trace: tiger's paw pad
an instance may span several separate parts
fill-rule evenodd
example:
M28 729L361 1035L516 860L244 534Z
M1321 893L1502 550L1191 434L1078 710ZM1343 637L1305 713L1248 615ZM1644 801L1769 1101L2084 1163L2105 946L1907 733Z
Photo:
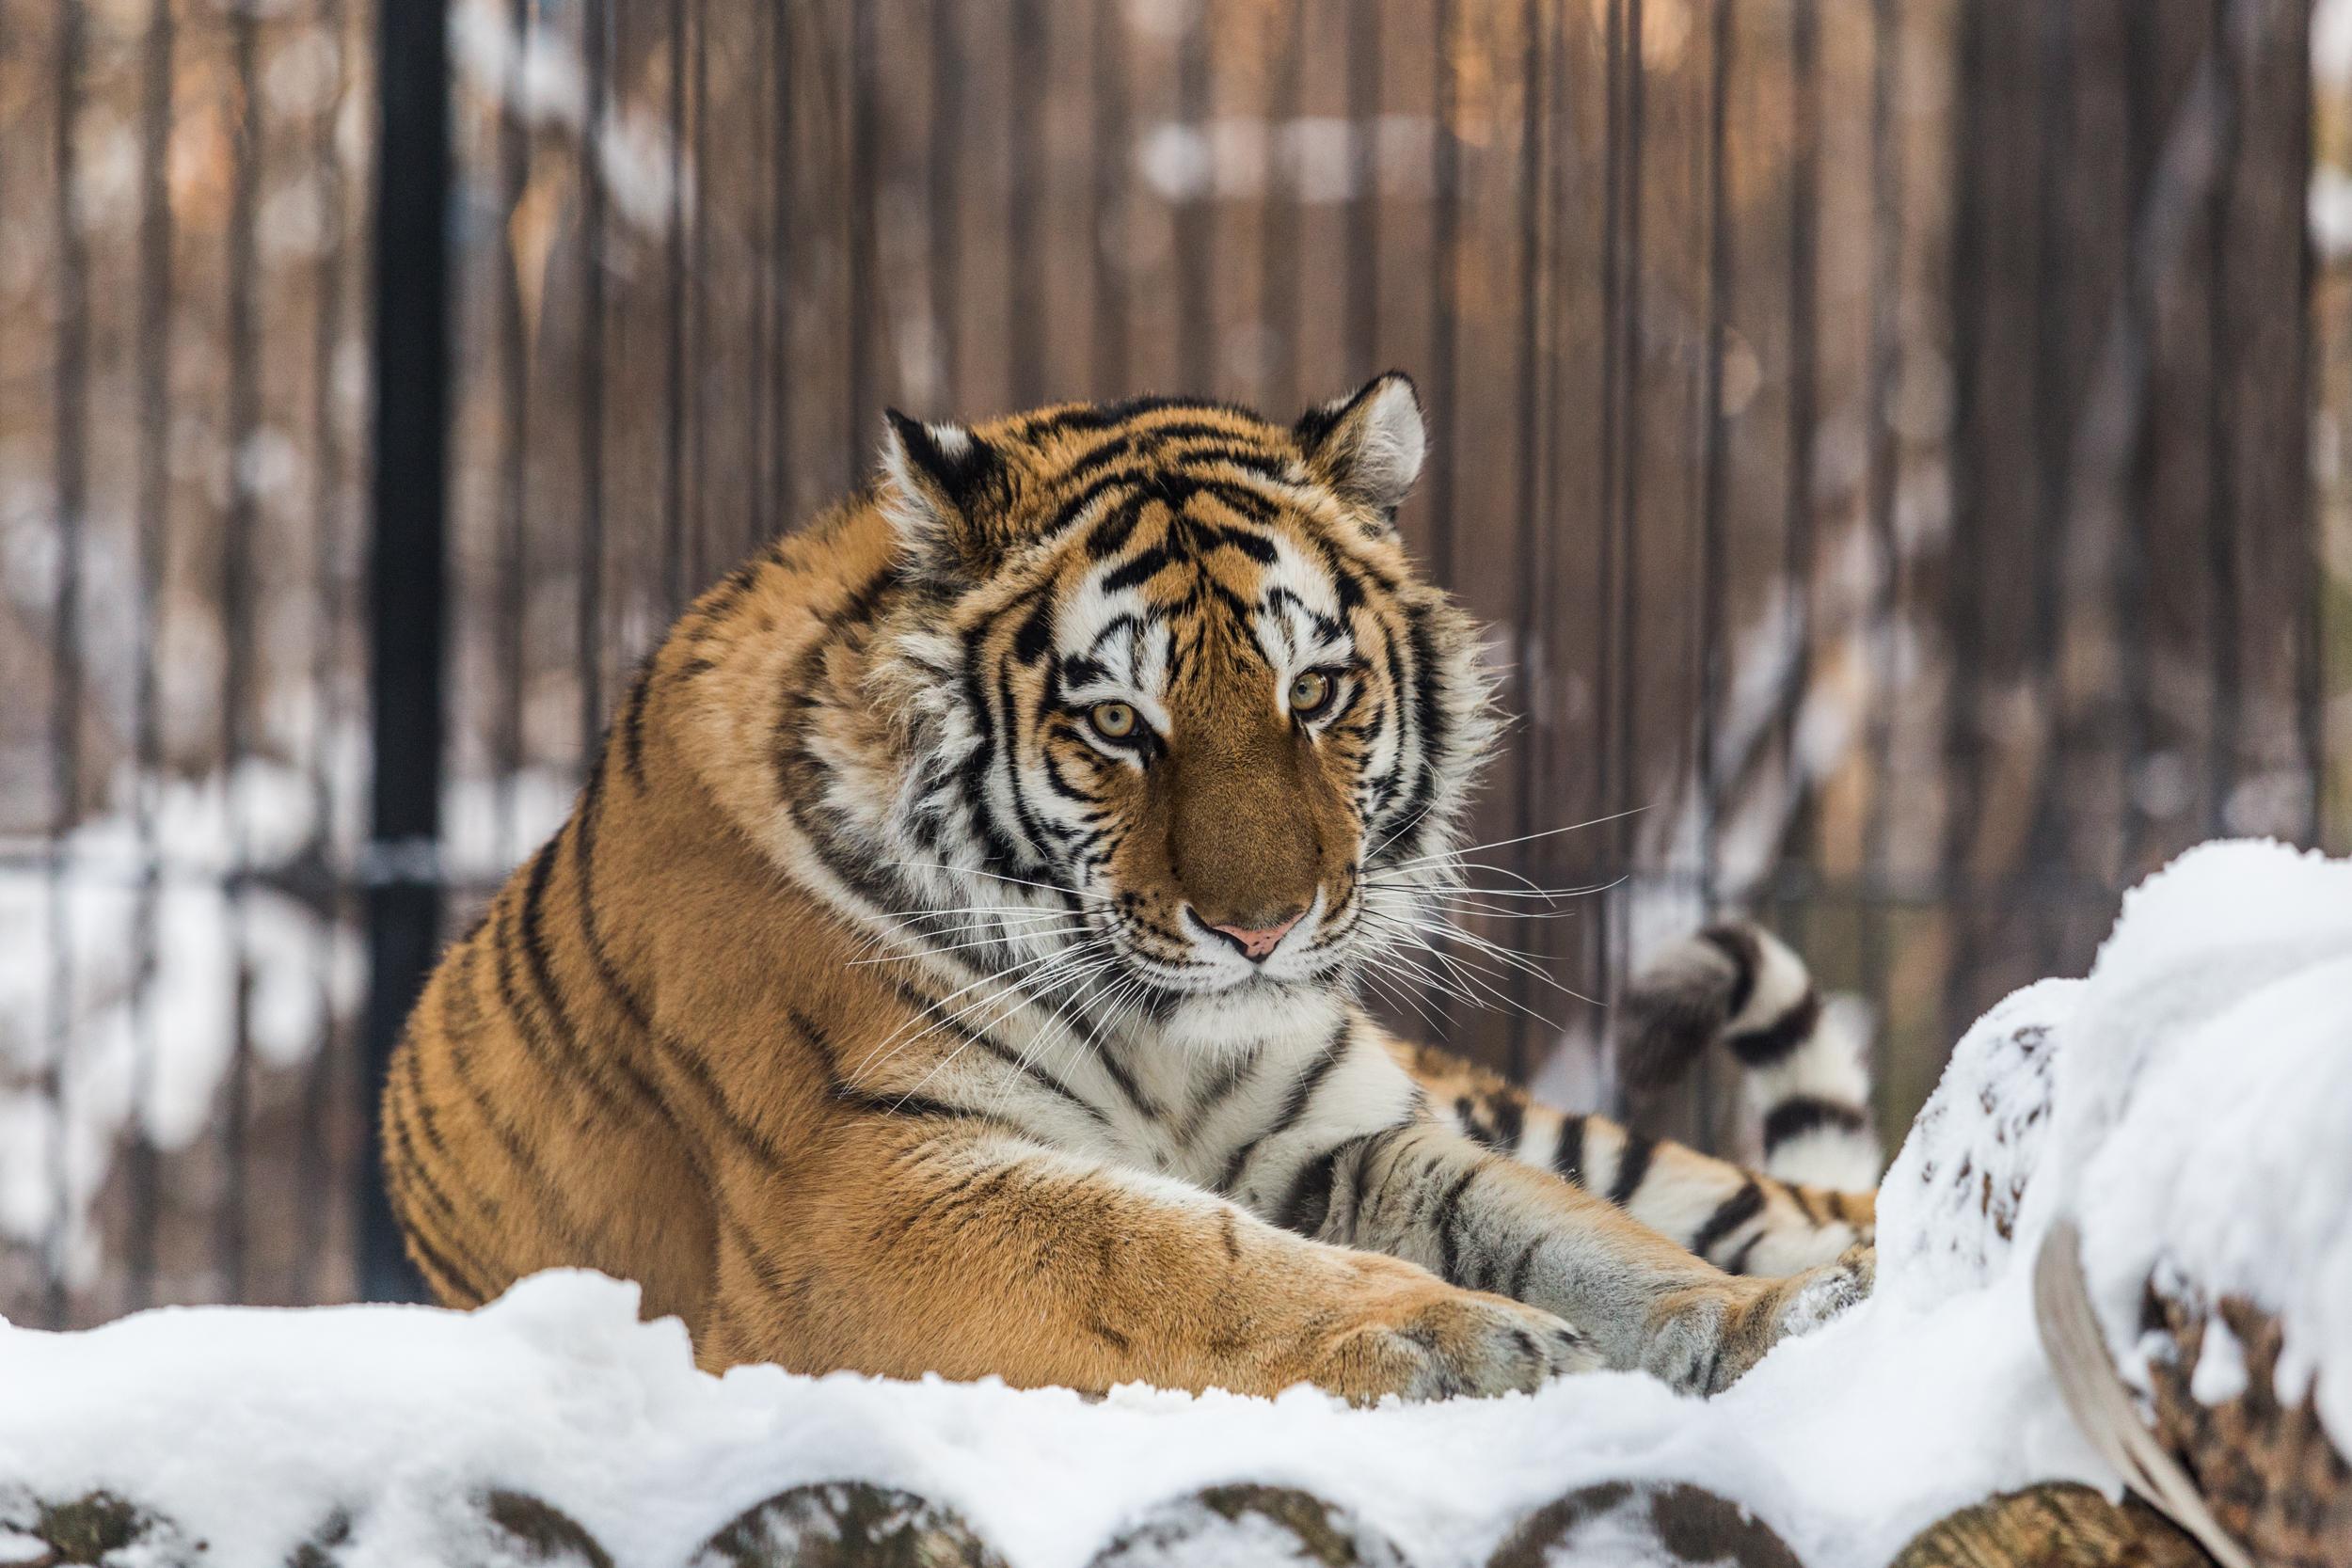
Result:
M1359 1403L1372 1402L1391 1392L1412 1402L1532 1391L1559 1376L1601 1368L1603 1359L1581 1331L1548 1313L1502 1297L1442 1287L1407 1306L1375 1312L1370 1320L1340 1332L1326 1348L1320 1385Z
M1868 1243L1857 1243L1834 1262L1791 1277L1778 1321L1782 1337L1805 1333L1853 1307L1869 1295L1875 1284L1875 1250Z

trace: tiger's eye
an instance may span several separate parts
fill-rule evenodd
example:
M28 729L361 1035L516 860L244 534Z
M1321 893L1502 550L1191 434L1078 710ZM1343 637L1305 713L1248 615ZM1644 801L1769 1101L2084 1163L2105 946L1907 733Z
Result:
M1136 728L1137 716L1132 705L1120 702L1103 702L1093 705L1089 714L1089 722L1104 736L1116 740L1130 737Z
M1288 695L1290 707L1294 714L1307 716L1321 710L1329 701L1335 689L1335 683L1327 673L1320 671L1308 671L1297 675L1291 684Z

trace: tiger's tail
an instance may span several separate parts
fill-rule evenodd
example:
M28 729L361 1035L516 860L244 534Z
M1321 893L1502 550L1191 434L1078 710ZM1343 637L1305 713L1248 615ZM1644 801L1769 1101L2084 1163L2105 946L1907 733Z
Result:
M1667 948L1631 983L1624 1003L1622 1066L1627 1082L1636 1087L1660 1087L1681 1078L1707 1047L1717 1040L1740 1065L1760 1129L1764 1172L1784 1180L1858 1193L1875 1188L1883 1167L1883 1152L1868 1111L1869 1075L1857 1035L1829 1011L1804 961L1780 940L1743 919L1714 925Z

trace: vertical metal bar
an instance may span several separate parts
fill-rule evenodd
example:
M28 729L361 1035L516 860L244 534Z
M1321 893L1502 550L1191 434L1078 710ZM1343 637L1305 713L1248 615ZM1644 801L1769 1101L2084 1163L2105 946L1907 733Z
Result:
M158 1155L147 1124L155 1077L158 1044L152 983L157 962L161 868L156 815L163 765L157 663L168 513L169 337L173 230L167 161L172 130L174 55L174 0L152 0L146 32L142 81L137 369L139 398L134 735L140 878L135 933L135 971L130 997L133 1040L133 1077L126 1169L131 1209L124 1243L130 1308L152 1303L160 1201Z
M850 33L849 169L850 185L846 205L849 223L849 319L847 324L848 476L852 484L866 464L881 419L873 374L872 335L876 324L878 255L875 198L877 129L875 118L880 101L874 0L859 0L851 5Z
M2235 356L2230 311L2229 222L2237 178L2239 115L2229 115L2216 166L2208 229L2206 436L2207 442L2206 551L2213 628L2210 676L2212 716L2207 755L2207 836L2220 836L2230 831L2229 797L2235 780L2240 727L2239 573L2236 551L2235 477L2229 403ZM2213 0L2211 50L2228 103L2239 102L2249 66L2228 39L2230 0Z
M1428 370L1434 424L1423 487L1429 522L1428 552L1435 579L1451 589L1456 586L1454 556L1452 483L1456 432L1454 361L1457 335L1454 315L1458 204L1456 156L1453 129L1454 96L1452 53L1455 19L1453 0L1433 0L1433 61L1431 135L1431 341ZM1453 1038L1461 1027L1454 999L1443 988L1433 987L1423 1001L1442 1037ZM1436 964L1448 968L1454 943L1443 936L1434 937Z
M1292 159L1284 154L1299 118L1306 48L1306 0L1291 0L1284 8L1289 19L1269 71L1264 171L1261 311L1267 347L1260 393L1263 404L1279 417L1302 406L1306 397L1300 387L1301 285L1299 263L1300 199Z
M1454 52L1458 45L1455 0L1435 0L1432 166L1433 230L1431 383L1436 422L1427 482L1430 557L1438 581L1452 588L1455 573L1453 491L1457 429L1456 366L1460 209L1459 150L1455 136L1456 95Z
M319 195L325 240L318 254L310 412L313 450L310 502L314 554L310 610L317 722L310 759L314 846L323 874L321 915L330 939L322 945L316 989L323 1031L305 1083L299 1165L304 1191L320 1198L334 1191L338 1179L328 1145L338 1069L347 1044L332 985L335 942L349 915L347 893L334 868L331 745L338 629L346 623L339 549L342 538L343 455L336 414L335 366L342 340L345 195L336 133L350 78L343 0L318 0L315 25L334 41L333 89L314 124L312 176ZM299 1255L310 1279L304 1301L330 1300L326 1254L326 1202L314 1200L300 1206Z
M707 482L709 423L703 400L709 358L707 271L710 201L714 181L709 150L708 0L695 0L691 84L693 190L692 244L688 287L690 292L688 372L686 381L689 488L684 524L687 550L681 605L702 590L709 576L708 530L711 522Z
M610 110L612 0L586 0L581 12L583 71L586 78L587 106L581 150L581 208L582 287L578 442L581 479L580 556L576 609L578 701L577 741L580 768L586 769L596 753L602 722L603 623L606 229L607 194L602 154ZM423 0L437 11L445 0Z
M1736 299L1736 236L1727 194L1727 100L1732 82L1736 0L1715 0L1712 8L1707 136L1708 321L1701 411L1701 591L1697 769L1699 883L1703 904L1710 918L1717 909L1720 870L1721 774L1718 728L1725 688L1726 506L1729 477L1723 387L1728 317Z
M1204 156L1202 183L1187 198L1174 203L1178 372L1187 394L1207 395L1215 391L1219 325L1213 316L1210 279L1216 206L1219 199L1213 132L1209 119L1214 0L1198 0L1188 8L1179 42L1176 74L1177 118L1185 130L1198 138Z
M1604 154L1601 314L1600 417L1597 457L1600 522L1594 586L1594 623L1597 628L1596 731L1603 739L1593 750L1593 798L1606 814L1617 810L1612 757L1615 737L1617 617L1624 608L1618 592L1617 484L1619 405L1623 396L1619 320L1623 309L1621 271L1623 211L1625 7L1630 0L1609 0L1604 39ZM1616 908L1629 895L1622 887L1604 894L1601 916L1587 934L1608 1019L1602 1029L1602 1090L1607 1109L1622 1117L1625 1096L1616 1068L1617 1044L1614 1028ZM1600 862L1584 879L1589 884L1606 884L1619 868L1597 853ZM1612 827L1610 847L1621 842Z
M2307 461L2298 476L2307 539L2305 567L2310 582L2300 597L2295 652L2297 742L2306 767L2308 792L2303 842L2309 847L2325 847L2326 804L2328 781L2325 681L2326 630L2330 575L2326 549L2326 521L2312 465ZM2312 302L2315 279L2312 245L2298 246L2296 290L2300 328L2296 340L2296 384L2304 388L2307 410L2319 401L2313 393L2326 371L2316 364ZM2300 103L2294 122L2309 126L2312 118L2309 15L2311 5L2300 6L2301 68L2293 75ZM2297 165L2291 172L2291 190L2309 190L2313 156L2312 137L2300 140Z
M1778 714L1781 776L1789 838L1782 853L1783 864L1795 857L1806 787L1798 760L1798 720L1812 680L1812 603L1816 549L1813 506L1818 387L1817 271L1820 141L1819 0L1794 0L1790 31L1791 129L1788 323L1790 351L1784 503L1784 633L1789 643L1788 673ZM1788 917L1786 879L1776 878L1775 903Z
M443 767L448 352L447 246L450 168L446 7L437 0L379 5L377 74L380 103L376 161L373 325L374 372L370 606L373 796L368 906L370 974L360 1117L368 1173L381 1169L374 1104L405 1019L437 949L441 895L437 867ZM368 1299L413 1299L419 1291L380 1180L362 1182L360 1279Z
M1966 866L1982 747L1979 733L1982 585L1978 579L1983 551L1968 549L1963 542L1978 537L1986 452L1979 427L1981 323L1988 294L1979 245L1985 207L1979 150L1985 131L1983 111L1989 0L1962 0L1953 147L1954 198L1950 295L1954 404L1948 465L1950 539L1962 542L1946 552L1946 633L1948 654L1944 768L1947 783L1936 895L1950 933L1940 1033L1952 1039L1966 1020L1958 1016L1970 979Z
M1380 168L1378 141L1382 68L1381 37L1382 0L1358 0L1348 8L1346 35L1347 106L1351 172L1346 226L1347 250L1344 289L1347 350L1351 357L1350 375L1370 375L1377 345L1380 223Z
M782 220L774 205L780 150L772 121L759 142L758 190L769 204L767 230L770 250L762 255L755 222L745 219L743 244L755 259L752 281L753 319L750 329L752 348L746 355L745 424L750 451L749 537L742 544L746 552L773 538L779 531L776 503L777 458L768 397L773 375L772 358L779 305L772 244ZM761 6L753 8L769 31L765 53L746 65L763 78L771 117L781 111L784 89L776 72L777 44L788 22L785 6Z
M686 214L688 123L688 51L685 0L668 0L669 198L664 237L664 342L665 346L663 472L661 530L663 625L675 618L685 602L685 461L686 297L689 261ZM580 760L583 771L593 766L593 751Z
M226 1197L216 1217L216 1241L229 1301L246 1299L249 1151L246 1140L252 1066L250 1022L252 983L248 890L251 872L250 825L242 786L250 741L247 720L256 657L252 600L256 512L248 452L260 424L255 325L256 214L260 175L260 100L256 82L257 20L250 8L239 7L229 17L237 98L230 162L226 315L229 358L227 402L230 467L220 579L225 654L221 685L220 736L231 856L228 887L232 977L233 1044L221 1124L227 1176Z
M1729 468L1723 390L1727 325L1735 296L1735 232L1728 198L1727 163L1728 104L1734 52L1734 0L1715 0L1710 11L1706 123L1703 137L1707 320L1694 431L1701 445L1696 529L1699 590L1696 659L1698 695L1692 763L1697 816L1695 885L1704 918L1712 919L1719 910L1722 789L1719 728L1724 691L1727 498ZM1692 1128L1708 1141L1718 1138L1721 1122L1714 1062L1703 1055L1692 1079Z
M2032 905L2033 973L2051 973L2059 958L2065 923L2060 906L2067 872L2062 799L2070 737L2061 705L2058 670L2062 597L2059 577L2071 524L2067 490L2074 425L2066 304L2069 265L2064 195L2073 156L2074 41L2069 7L2047 7L2035 18L2041 30L2038 54L2040 155L2036 194L2038 216L2034 362L2030 388L2037 477L2033 562L2032 683L2049 739L2027 827L2029 850L2010 874L2009 898L2024 895Z
M1622 341L1617 355L1618 528L1614 665L1617 686L1612 735L1614 860L1619 875L1627 878L1620 895L1609 904L1611 976L1605 994L1613 1006L1621 993L1629 954L1631 905L1642 884L1634 877L1634 825L1629 812L1634 804L1638 641L1634 627L1640 581L1639 484L1643 348L1642 306L1643 169L1645 150L1645 36L1643 0L1627 0L1619 65L1624 74L1622 143L1619 178L1624 214L1617 232ZM1621 1100L1623 1090L1613 1058L1610 1079Z
M1578 144L1571 114L1578 61L1569 45L1567 7L1544 5L1552 61L1547 114L1556 151L1547 191L1553 249L1546 287L1549 309L1543 383L1549 416L1548 459L1537 471L1544 489L1543 527L1564 546L1540 562L1538 625L1547 655L1546 679L1556 691L1572 689L1563 626L1571 597L1561 570L1572 560L1581 571L1581 552L1565 546L1573 530L1590 519L1569 477L1581 470L1558 456L1586 434L1581 424L1567 428L1571 335L1584 294L1584 279L1566 264L1572 194L1579 190ZM1543 740L1543 781L1554 799L1565 799L1571 764L1565 714L1550 736L1532 731L1530 738ZM1589 957L1594 921L1582 914L1551 948L1555 961L1572 969L1580 954ZM1587 852L1571 841L1545 841L1553 867L1570 863ZM1583 990L1584 974L1578 971L1571 977Z
M1125 394L1129 358L1125 246L1115 240L1125 225L1129 126L1123 0L1097 0L1094 11L1092 244L1091 252L1091 341L1093 394L1110 399Z
M1010 98L1009 144L1011 159L1008 214L1009 353L1011 401L1015 407L1028 408L1042 401L1044 382L1043 333L1045 325L1038 251L1039 187L1044 161L1043 118L1025 96L1046 82L1044 24L1039 0L1012 0L1010 43L1015 89Z
M1890 1120L1892 1074L1885 1069L1891 1042L1890 945L1885 891L1890 879L1894 707L1891 679L1899 651L1896 630L1903 575L1895 523L1897 469L1893 401L1900 347L1902 179L1894 106L1899 18L1895 0L1872 0L1870 343L1865 391L1868 423L1865 477L1867 519L1879 575L1870 613L1871 690L1867 737L1871 784L1864 828L1860 962L1863 987L1878 1019L1878 1059L1870 1077L1882 1129Z
M69 5L58 13L56 70L55 208L58 300L54 380L57 549L51 629L52 679L50 730L52 807L46 869L47 943L50 961L47 1037L40 1076L51 1142L47 1153L50 1204L43 1239L44 1307L50 1325L63 1327L69 1307L65 1259L72 1226L68 1095L75 1031L73 998L76 956L70 899L71 834L78 819L83 779L81 736L83 719L82 580L86 561L87 352L90 330L77 141L86 53L85 22L80 6Z
M755 218L743 220L743 245L755 258L751 283L751 352L742 356L751 371L743 387L743 437L749 445L748 468L751 472L751 509L742 524L752 531L742 544L746 552L776 536L776 445L766 393L774 372L769 358L776 337L776 255L762 254ZM752 9L767 32L767 47L745 65L760 73L771 114L784 99L784 86L776 78L776 40L784 31L784 6L761 5ZM767 208L767 238L776 236L776 137L773 131L761 138L755 180Z
M932 97L926 207L930 258L929 280L932 331L938 356L940 401L947 408L959 407L963 391L959 375L957 344L961 286L959 173L962 135L962 56L958 19L961 0L933 0L931 12Z
M793 244L796 233L794 126L796 107L792 24L801 8L782 5L773 7L772 59L774 120L771 129L771 227L768 269L772 278L773 304L769 361L771 380L769 404L773 527L779 534L790 520L789 498L794 481L792 431ZM944 337L952 347L952 333Z
M2148 378L2125 483L2127 525L2117 530L2113 589L2123 691L2116 706L2120 768L2117 876L2125 884L2135 879L2150 825L2140 784L2153 709L2148 590L2158 444L2152 434L2163 370L2152 352L2156 306L2154 274L2127 254L2126 325ZM2158 122L2156 67L2158 10L2139 5L2123 7L2124 102L2129 213L2138 214L2152 202L2161 129Z
M526 458L529 406L527 352L520 279L514 265L497 267L500 279L499 386L502 413L501 508L497 594L501 609L501 707L493 744L497 776L493 784L499 825L498 851L503 863L520 859L524 849L517 786L522 764L526 667ZM532 0L510 0L509 22L516 36L499 117L501 222L512 222L522 199L529 161L528 135L521 113L522 71L533 23Z
M1519 282L1517 379L1518 427L1515 481L1515 546L1518 574L1515 613L1516 672L1513 705L1521 716L1513 834L1524 842L1535 832L1534 800L1542 773L1537 762L1551 718L1539 712L1536 657L1549 648L1540 634L1545 531L1538 523L1543 505L1540 450L1543 343L1540 285L1543 253L1545 119L1542 113L1545 72L1542 0L1524 0L1522 7L1522 108L1519 152ZM1513 1000L1520 1005L1509 1019L1507 1068L1514 1083L1526 1083L1529 1068L1526 1002L1529 977L1514 968L1511 982ZM1555 858L1542 841L1529 854L1539 867Z

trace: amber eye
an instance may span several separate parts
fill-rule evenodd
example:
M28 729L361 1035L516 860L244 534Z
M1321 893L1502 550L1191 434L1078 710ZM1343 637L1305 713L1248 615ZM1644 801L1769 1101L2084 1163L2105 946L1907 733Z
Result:
M1289 689L1288 701L1292 714L1301 717L1311 717L1329 705L1338 684L1328 673L1321 671L1307 671L1295 677Z
M1126 703L1113 701L1095 704L1089 711L1089 720L1093 728L1105 738L1116 740L1127 739L1135 734L1138 721L1136 710Z

